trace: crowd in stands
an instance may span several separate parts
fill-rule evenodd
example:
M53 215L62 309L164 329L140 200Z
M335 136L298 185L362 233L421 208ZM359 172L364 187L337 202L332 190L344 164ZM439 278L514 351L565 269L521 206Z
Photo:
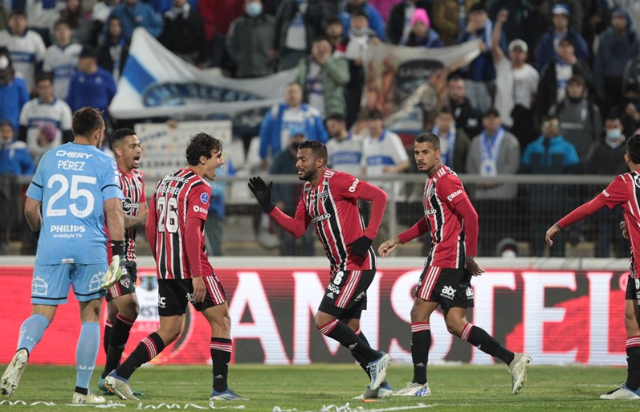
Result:
M360 104L366 91L364 63L368 46L379 43L427 49L451 46L473 40L479 41L480 54L469 64L447 74L444 96L425 114L423 128L441 136L443 162L460 173L488 176L522 173L541 174L614 174L623 172L624 140L640 127L640 42L634 28L640 21L640 2L629 0L147 0L1 0L0 11L0 176L29 174L45 151L71 139L70 115L81 106L103 109L106 123L110 124L108 108L128 57L133 30L141 26L169 50L200 69L219 67L226 77L255 78L295 68L294 81L287 86L282 102L267 110L259 131L261 168L272 173L290 173L291 143L301 138L329 142L331 167L360 175L375 183L375 176L411 171L410 146L397 134L386 128L384 112ZM523 194L515 184L475 185L470 191L483 228L492 227L497 234L482 229L480 234L497 238L481 239L484 254L492 255L501 236L510 232L510 221L502 216ZM616 218L606 214L598 222L597 256L609 256ZM296 189L284 187L278 195L287 206ZM624 240L615 238L617 256L626 256ZM557 196L571 204L574 196L558 188ZM532 242L531 254L544 253L541 242ZM542 188L530 187L525 195L535 199ZM546 207L544 202L529 205L530 211ZM399 196L398 187L386 189L390 196ZM293 247L289 242L282 246L289 254ZM9 190L2 185L0 197Z

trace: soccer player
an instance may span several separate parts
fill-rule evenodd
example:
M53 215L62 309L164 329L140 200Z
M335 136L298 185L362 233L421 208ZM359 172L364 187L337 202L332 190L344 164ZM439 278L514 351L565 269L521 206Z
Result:
M296 168L299 179L305 181L294 218L287 215L275 206L271 198L272 182L267 186L261 177L250 178L249 187L265 212L287 231L297 238L303 235L310 223L314 223L316 233L324 248L331 265L330 271L331 279L315 318L317 328L323 334L339 342L350 350L352 355L370 376L371 382L362 397L367 398L389 396L392 390L385 380L386 372L390 359L389 355L371 348L359 325L362 310L366 309L366 292L375 275L375 254L371 244L377 233L385 210L387 195L381 190L348 174L328 169L327 164L328 156L326 146L318 141L304 141L298 145ZM359 199L372 201L370 224L365 228L358 206Z
M72 403L104 403L105 399L92 393L88 388L100 345L100 310L105 292L101 287L103 282L108 284L118 277L124 246L124 221L121 191L116 163L99 149L102 144L105 127L100 111L91 108L82 108L74 114L72 122L74 141L55 148L44 155L28 188L24 214L31 229L39 235L31 292L32 314L21 326L17 352L1 378L0 387L2 395L10 397L15 391L32 351L53 319L58 305L66 303L71 284L80 306L81 329L76 350L77 370L76 386L72 399ZM107 267L105 216L111 239L113 258L111 266Z
M429 232L432 240L432 246L419 280L411 313L411 350L414 367L414 378L406 387L394 393L394 396L427 396L431 394L427 379L427 367L429 351L431 345L430 316L439 304L442 309L448 331L454 335L470 343L489 355L497 357L507 364L512 375L512 394L517 394L524 384L528 367L531 359L527 354L515 354L504 347L484 330L468 322L466 318L467 308L473 307L473 291L470 284L471 276L479 276L485 271L475 262L478 232L478 217L458 177L453 170L441 163L440 139L434 133L423 133L415 138L414 154L418 169L428 174L423 196L424 216L414 226L392 239L385 241L378 249L380 257L388 257L398 246Z
M619 387L599 397L603 399L640 399L640 276L638 256L640 256L640 208L637 201L640 189L640 134L635 134L626 141L626 151L624 158L631 172L617 176L602 193L565 216L547 230L545 238L548 245L553 246L553 240L559 231L593 214L605 206L612 210L618 204L623 210L624 222L621 226L624 236L630 237L631 249L631 264L625 297L625 324L627 336L626 347L628 369L627 380Z
M149 214L146 224L146 232L156 264L158 276L158 312L160 319L160 328L142 340L128 358L105 378L105 386L123 399L138 400L129 387L128 380L135 370L161 353L163 349L178 338L183 330L186 307L189 302L204 315L211 327L212 334L210 347L214 376L210 400L244 400L227 387L228 364L231 359L232 341L230 337L230 320L226 298L223 288L208 260L205 248L204 226L207 218L211 189L205 179L214 180L216 176L216 169L224 164L221 141L205 133L199 133L190 139L186 149L187 167L170 173L159 182L150 203Z
M140 142L134 131L130 129L124 128L115 131L111 137L111 143L120 175L120 183L124 196L123 207L124 211L125 247L123 272L121 278L108 290L106 295L108 315L105 325L103 339L103 344L106 355L106 363L98 385L99 389L107 394L111 393L104 385L104 378L118 366L132 327L139 313L139 307L135 287L137 279L136 248L135 241L137 229L144 228L148 213L147 199L145 193L145 181L142 172L138 170L142 151Z

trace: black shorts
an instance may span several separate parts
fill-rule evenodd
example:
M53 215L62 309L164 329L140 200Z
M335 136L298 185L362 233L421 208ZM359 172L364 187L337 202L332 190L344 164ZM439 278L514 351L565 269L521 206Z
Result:
M474 306L473 294L473 290L470 284L471 274L465 269L448 269L432 266L425 267L422 273L416 290L415 297L428 301L439 303L443 310L455 307L470 308Z
M629 275L625 295L625 300L633 300L638 305L640 305L640 279L636 279Z
M319 311L327 313L334 316L338 319L360 319L362 310L366 310L367 304L367 299L366 292L375 277L376 269L363 271L358 270L339 272L332 278L325 291L325 293L319 307Z
M123 272L120 280L107 290L106 297L107 302L124 295L134 294L136 291L135 287L137 280L137 266L136 262L128 262L124 262Z
M215 274L204 278L207 291L204 302L194 303L191 299L193 288L192 279L158 279L158 312L159 316L170 316L183 315L186 311L187 305L190 301L197 311L201 312L211 307L222 304L227 301L223 288Z

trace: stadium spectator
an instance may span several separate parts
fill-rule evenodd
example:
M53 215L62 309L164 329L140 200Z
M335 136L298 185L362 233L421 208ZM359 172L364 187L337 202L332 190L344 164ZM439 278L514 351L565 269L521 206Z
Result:
M623 79L625 68L629 60L640 53L640 43L627 12L621 8L616 8L612 13L610 27L601 35L594 64L594 79L596 92L599 99L601 113L608 113L622 97L623 89Z
M122 0L100 0L93 5L92 10L92 18L94 29L93 38L91 44L94 45L98 45L102 43L104 38L103 35L105 26L113 9L116 5L120 4Z
M624 220L626 224L624 228L625 234L630 238L632 256L637 256L640 252L640 209L636 200L636 193L635 178L640 167L640 135L634 135L626 142L626 152L624 158L630 172L616 177L603 192L590 201L577 208L549 228L546 233L545 239L549 246L553 246L555 236L563 229L593 214L604 207L611 209L619 205L623 210ZM624 321L627 337L626 345L627 361L628 366L626 382L606 394L600 396L601 399L615 400L620 399L640 399L640 348L635 343L640 335L639 303L637 298L640 294L640 289L638 285L640 274L640 262L636 259L630 259L631 265L625 295L625 306Z
M221 67L226 64L225 61L228 57L226 53L225 39L232 21L244 14L245 0L198 0L198 8L203 19L206 38L210 46L210 64L214 67Z
M214 180L216 176L216 169L225 163L222 156L222 142L204 133L198 133L189 140L186 150L188 166L171 172L162 179L151 199L146 227L146 232L157 267L159 293L158 312L161 327L141 341L125 361L106 377L105 386L123 399L138 400L129 387L128 381L136 369L156 357L182 334L187 306L189 302L204 316L211 328L211 338L210 351L213 369L213 386L209 401L224 400L245 400L229 389L227 383L228 369L233 345L230 334L230 321L227 301L223 287L210 264L204 247L205 234L202 228L207 220L211 189L205 179ZM173 208L179 201L184 207Z
M533 104L534 104L539 81L539 74L532 66L526 63L528 55L528 44L519 38L509 42L507 58L499 45L503 30L503 24L507 21L508 12L504 11L499 13L494 26L492 41L492 55L496 73L496 91L494 104L499 112L504 126L513 131L517 131L517 136L523 146L535 139L535 130Z
M98 388L103 392L109 392L104 383L105 377L120 364L122 354L129 337L131 329L138 316L140 308L138 302L136 291L137 277L137 261L136 236L138 229L144 228L148 214L148 208L145 190L145 181L143 173L138 169L142 152L141 144L134 130L123 128L115 131L110 138L111 145L119 173L119 183L124 195L123 207L124 215L124 246L122 275L113 286L107 290L106 298L108 311L103 336L103 342L106 358L105 366L99 381ZM108 261L112 260L109 252Z
M451 110L447 107L443 107L438 112L432 133L439 137L441 154L440 159L442 164L453 169L458 173L466 174L466 160L470 145L470 138L463 129L457 127Z
M275 31L275 19L264 12L261 0L245 0L245 14L233 21L226 39L228 52L236 65L235 77L244 78L262 77L274 73L274 62L269 53L272 45Z
M224 225L226 200L227 182L221 182L209 181L211 188L211 200L209 206L209 211L205 226L205 230L210 246L209 254L213 256L222 256L222 238ZM230 157L225 163L216 170L216 177L236 176L236 170Z
M411 21L416 11L420 9L425 10L426 15L428 16L431 5L428 0L403 0L394 5L391 9L386 32L388 40L393 44L403 44L407 41L412 29Z
M459 75L453 73L448 80L444 105L450 108L454 116L456 127L463 129L470 138L477 135L482 131L482 126L480 118L477 114L477 112L466 95L466 80Z
M578 0L534 0L538 3L539 15L538 22L541 29L541 33L547 30L553 23L553 17L557 11L555 7L561 4L565 10L569 20L569 24L579 32L582 32L582 26L583 24L585 11L583 5L584 1Z
M122 24L118 17L113 16L108 19L108 35L103 43L98 50L98 54L97 63L99 67L112 74L113 78L117 82L126 63L129 53L129 46L122 34Z
M468 17L471 11L471 7L479 3L481 0L465 0L461 2L460 0L434 0L432 10L433 24L434 28L439 34L443 40L446 46L454 45L462 34L463 34L468 23Z
M587 62L589 61L588 46L584 38L577 29L569 24L570 14L569 7L563 3L556 3L552 9L552 20L553 26L550 31L545 32L539 40L535 56L536 56L535 65L536 70L541 71L548 64L554 61L557 56L556 53L558 41L563 38L567 37L572 43L575 49L575 53L578 59Z
M303 128L308 139L326 142L328 138L321 116L316 109L302 102L302 92L300 86L296 83L290 83L285 90L285 102L272 106L265 116L260 129L260 142L259 153L261 161L261 169L266 170L270 159L274 159L277 154L286 147L292 128Z
M352 355L370 377L372 381L361 397L365 398L390 396L391 388L385 379L390 357L385 353L372 349L360 328L359 320L366 305L366 291L375 277L375 253L371 245L376 235L384 213L387 196L383 191L346 173L335 171L327 168L328 153L324 144L314 141L306 141L298 147L296 166L299 179L305 181L303 191L296 208L295 217L290 217L276 207L271 198L272 182L267 186L260 176L251 178L249 186L265 213L269 214L282 227L296 237L302 236L312 221L316 232L324 248L330 264L331 281L327 287L315 317L315 325L323 335L336 341L350 350ZM371 218L364 228L357 200L371 201Z
M499 112L493 107L483 114L483 123L484 129L482 133L472 139L467 159L466 170L467 174L476 174L486 177L515 174L519 170L521 153L519 143L516 137L502 127ZM492 256L499 241L513 233L512 221L517 193L517 185L509 183L477 183L473 194L474 204L480 217L480 231L481 256Z
M489 9L488 13L491 20L495 22L500 12L505 10L510 17L504 23L503 30L507 43L511 43L514 40L519 39L524 41L527 45L527 49L534 50L538 39L535 34L538 32L538 14L537 9L533 6L534 1L524 0L496 0L489 3Z
M0 30L2 30L7 29L10 16L10 11L7 7L6 9L3 4L0 4Z
M18 10L23 11L28 18L29 22L29 29L37 33L43 39L46 48L51 44L51 30L55 23L59 18L60 11L64 9L66 5L66 0L55 0L51 1L41 0L14 0L12 8L14 12Z
M375 32L377 37L381 39L385 39L385 32L384 21L379 11L365 0L347 0L339 14L339 17L343 24L344 30L344 35L348 37L350 29L350 23L351 13L356 10L364 10L368 20L370 28Z
M342 23L338 18L331 18L326 21L325 26L325 30L324 34L329 40L331 44L334 51L334 56L341 55L346 50L346 46L344 43L345 38L343 34L344 30Z
M303 91L303 100L320 112L323 117L332 114L339 114L346 115L346 105L344 97L344 86L350 81L349 68L347 61L341 58L332 56L331 44L327 38L322 37L314 39L311 55L300 60L298 64L296 80Z
M16 72L14 68L9 50L5 47L0 46L0 119L5 119L10 122L15 130L18 130L20 113L24 105L29 99L29 94L25 80L21 76L16 77Z
M326 122L327 129L330 139L326 144L329 156L328 164L331 169L351 174L355 176L359 176L361 172L361 162L364 148L362 139L349 132L346 127L346 121L344 117L336 114L327 117Z
M34 31L27 29L27 15L21 11L13 11L9 22L9 26L6 30L0 31L0 46L7 47L11 54L11 60L16 71L22 75L27 85L28 90L32 91L34 84L36 74L40 71L42 62L46 49L45 44L39 34Z
M373 7L380 12L384 22L389 22L390 13L392 9L398 2L397 0L368 0L368 3ZM432 0L427 0L430 1Z
M123 35L126 41L130 43L134 29L140 27L146 29L149 34L156 38L161 35L163 28L163 21L159 14L149 4L135 0L123 0L123 3L114 6L109 17L114 16L119 18L121 22ZM108 34L108 25L103 28L105 38Z
M431 28L431 23L426 10L420 9L416 9L410 23L411 30L407 39L399 43L402 45L413 47L435 48L444 47L444 44L440 38L439 34Z
M72 130L72 112L69 106L63 100L55 98L52 76L45 74L37 76L36 87L37 97L31 100L24 105L20 115L20 125L18 139L26 143L29 151L37 164L46 151L52 148L71 141L73 137Z
M73 75L70 81L69 89L66 101L74 112L81 107L92 107L102 111L104 117L109 128L108 107L117 90L115 81L111 73L97 66L97 50L88 46L85 46L79 56L78 67L78 72Z
M485 7L481 3L477 3L470 7L468 22L463 33L458 40L458 44L474 40L480 40L480 54L471 63L460 70L461 74L466 78L467 95L473 107L480 112L484 112L490 108L493 95L492 90L496 75L492 57L492 35L493 25L487 14ZM503 33L501 32L500 47L506 50L507 44Z
M283 0L279 5L277 10L273 43L270 53L270 59L277 61L277 71L282 71L295 67L301 59L305 58L312 49L312 40L324 33L322 24L325 19L332 16L327 15L322 3L318 0Z
M58 20L54 27L54 43L48 47L45 53L43 61L43 72L52 73L54 82L54 94L57 99L66 99L68 92L69 84L71 77L77 70L79 54L81 53L82 47L79 43L72 43L71 38L72 32L69 23L65 20Z
M625 136L623 132L623 126L619 115L613 110L605 120L605 135L604 140L599 140L593 143L586 158L586 173L590 175L617 175L624 174L628 168L627 164L623 161L625 153ZM596 223L595 257L602 258L610 257L612 243L615 239L615 257L624 258L629 252L629 241L624 239L618 226L623 217L622 208L614 208L610 210L601 210L595 213Z
M564 138L575 146L581 163L584 164L589 147L602 136L602 118L599 109L596 104L591 101L586 92L586 86L583 76L575 75L568 80L567 89L567 93L564 99L551 109L551 112L556 113L560 122L561 133Z
M541 125L542 136L527 145L521 160L521 168L523 173L532 174L550 175L571 174L579 161L575 147L560 136L559 121L556 115L547 115ZM525 184L527 197L528 213L532 216L546 217L565 209L571 204L571 189L564 185L550 184ZM529 256L542 257L545 244L541 236L535 236L545 230L545 223L543 219L532 219L531 226L529 233L534 234L530 240L531 249ZM565 257L565 239L561 239L558 246L549 251L551 257Z
M81 0L66 0L65 8L61 10L57 21L62 20L66 21L69 25L72 31L71 41L82 45L86 44L90 44L94 36L94 26L89 13L84 10L82 4Z
M197 9L193 7L185 0L172 0L172 7L164 13L163 25L162 32L158 39L163 46L184 60L195 65L199 68L204 69L207 58L207 46L202 19Z
M49 151L40 163L26 193L25 216L32 231L39 235L31 294L32 312L20 328L17 351L0 380L0 391L4 397L13 396L34 347L42 339L45 329L52 323L58 305L66 303L70 285L79 303L81 326L76 353L76 380L72 403L77 404L105 403L104 397L93 394L88 388L100 344L100 314L105 292L100 285L108 286L119 277L122 269L120 259L124 249L123 193L117 184L118 173L116 164L98 149L104 136L104 124L100 112L91 108L84 108L75 113L73 120L74 142L65 145L62 158L57 151ZM84 158L82 175L71 168L58 168L59 161ZM114 258L109 266L107 262L105 222L111 237L111 247ZM83 227L71 236L53 229ZM76 188L79 183L81 190L61 191L61 186ZM59 184L50 185L51 178Z
M471 277L480 275L485 271L476 263L478 232L478 216L455 172L440 162L439 138L430 132L418 136L415 142L414 153L418 169L427 174L427 181L424 187L423 204L424 215L409 229L397 236L384 242L377 251L382 258L388 256L399 246L430 231L433 246L430 250L416 289L411 314L411 351L414 375L412 381L393 395L400 396L429 396L431 392L428 383L427 370L431 339L430 316L440 306L449 332L486 353L501 360L507 365L512 376L511 394L518 394L524 384L531 359L527 354L517 354L504 347L483 329L468 322L466 318L467 308L473 307L473 291L470 283Z
M0 255L6 255L10 254L10 235L13 227L18 227L22 221L21 194L21 187L16 178L22 176L31 176L35 171L34 163L28 151L25 143L15 139L15 133L11 122L3 119L0 123L0 216L3 216L0 220Z
M623 88L623 97L614 108L612 112L618 113L623 126L623 134L626 136L632 136L640 126L640 92L635 79L630 77L626 79Z
M296 163L297 159L298 145L306 139L303 128L294 128L290 130L290 138L285 149L280 152L274 159L268 172L273 175L287 175L291 176L297 173ZM280 241L280 256L314 256L314 231L309 227L301 237L296 238L280 226L276 226L276 233ZM303 184L289 184L279 183L274 186L272 196L275 205L283 212L289 216L294 216L296 213L296 201L301 198Z
M551 62L544 67L541 73L536 100L536 109L538 116L543 117L548 114L550 109L556 104L564 99L566 95L567 84L570 78L576 75L583 76L587 89L591 89L593 85L591 70L586 62L578 59L575 54L575 48L569 39L564 38L559 40L557 48L557 60Z

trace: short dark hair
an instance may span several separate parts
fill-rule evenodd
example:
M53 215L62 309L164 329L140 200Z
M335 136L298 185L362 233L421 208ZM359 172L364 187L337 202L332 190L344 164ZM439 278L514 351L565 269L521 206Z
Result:
M367 21L369 20L364 8L360 7L357 8L351 11L350 16L352 20L355 17L363 17L367 19Z
M25 18L26 19L28 19L28 16L25 10L23 9L18 8L11 11L10 16L10 18L16 16L21 16Z
M112 150L116 145L123 143L125 138L128 136L136 134L134 130L127 128L120 128L113 132L111 136L111 146Z
M325 35L319 35L312 40L312 44L313 44L324 41L329 42L327 43L331 44L331 42L329 38Z
M338 25L342 26L342 23L340 19L336 17L331 17L333 18L326 19L324 23L324 26L325 28L333 25Z
M340 113L333 113L326 116L325 121L333 120L336 121L345 122L346 120L345 116Z
M621 121L623 113L621 109L615 107L610 110L608 114L605 118L605 121L610 120L616 120Z
M54 83L54 79L51 73L41 73L37 75L36 74L34 84L36 85L43 81L48 81L52 84Z
M457 72L453 72L455 73L450 74L447 79L447 82L456 81L462 81L466 80Z
M5 126L9 126L15 134L15 129L12 122L6 119L2 119L1 121L0 119L0 128Z
M325 161L325 165L328 161L328 152L326 147L322 142L316 141L307 140L302 142L298 145L298 149L302 149L307 148L311 150L314 155L318 158L323 158Z
M190 166L195 166L199 164L200 156L204 156L208 159L212 157L211 152L214 151L222 152L222 141L211 136L206 133L202 132L191 137L187 144L186 153L186 157L187 161Z
M469 13L478 12L482 12L486 13L487 11L486 7L481 3L483 2L479 2L477 3L476 3L469 8Z
M102 116L102 112L94 108L88 107L83 107L75 112L72 119L72 129L74 136L90 137L95 131L104 127L104 121Z
M427 133L422 133L418 135L415 139L415 143L432 143L435 149L438 150L441 148L440 145L440 140L438 136L433 133L429 132L425 132Z
M482 117L484 118L489 117L500 117L500 113L499 112L495 107L491 107L484 112Z
M367 111L364 113L363 120L383 120L384 118L383 113L380 111L376 109L372 109L372 110Z
M550 121L550 120L554 119L558 120L559 118L558 114L554 112L551 112L543 117L543 123L546 122Z
M632 163L636 164L640 164L640 134L635 134L629 138L626 143L626 151Z
M441 107L437 114L438 115L443 114L447 114L453 117L453 112L450 107L446 106L442 106L444 107Z
M582 75L576 74L575 74L567 81L567 85L568 84L572 83L581 85L583 88L587 86L586 85L585 79Z

